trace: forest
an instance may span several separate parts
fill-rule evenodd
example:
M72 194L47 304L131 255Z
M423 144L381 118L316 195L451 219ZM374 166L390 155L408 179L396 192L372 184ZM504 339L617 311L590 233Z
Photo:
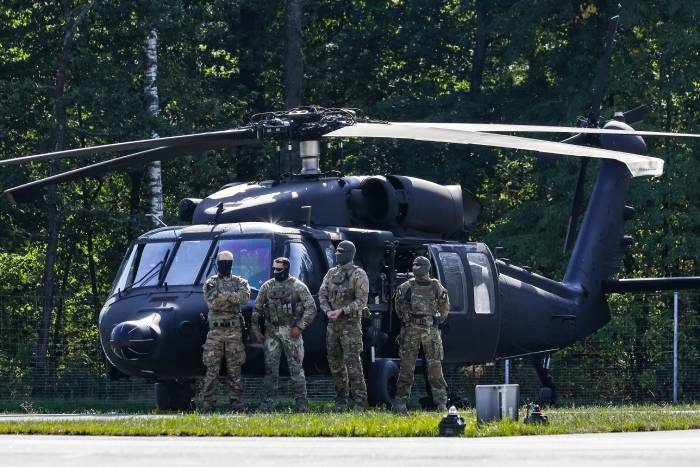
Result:
M401 121L479 122L574 126L589 110L610 16L621 15L602 109L605 117L646 104L650 111L635 129L700 133L700 3L681 0L601 1L555 0L314 0L110 0L2 0L0 16L0 158L5 159L77 147L232 128L245 124L253 114L304 105L356 108L372 118ZM101 375L105 368L95 328L99 312L130 241L153 227L154 172L142 166L51 188L37 201L17 205L0 198L0 381L24 381L33 371L59 378L80 367ZM560 280L570 254L562 249L580 163L569 157L547 164L530 153L476 147L390 141L348 141L340 167L345 174L403 174L461 186L475 194L482 206L481 221L468 239L482 241L517 264L529 265L540 274ZM648 138L649 154L666 160L663 177L634 179L627 203L637 209L637 218L626 226L632 239L619 277L700 276L700 157L695 143L686 139ZM646 374L646 368L668 365L671 329L669 295L645 296L613 296L614 322L585 342L566 350L589 373L602 364L628 377L630 386L667 386L668 375ZM161 163L163 221L176 225L178 201L186 197L202 198L229 182L268 179L277 166L273 145L194 154ZM683 381L688 398L700 398L698 294L683 294L681 351L688 365ZM55 161L0 168L0 188L5 189L101 159ZM586 180L589 193L598 164L590 163Z

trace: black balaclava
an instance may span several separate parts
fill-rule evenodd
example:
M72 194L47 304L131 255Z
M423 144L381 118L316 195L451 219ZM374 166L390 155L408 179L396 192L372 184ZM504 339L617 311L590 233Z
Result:
M283 258L278 258L274 260L273 267L273 276L275 280L281 282L287 280L289 276L290 264L287 258L281 257ZM275 268L281 266L284 268L280 271L275 270Z
M226 277L231 276L231 273L233 261L233 256L231 252L227 251L223 251L218 254L217 260L217 267L219 276L223 276Z
M336 249L336 257L338 265L344 265L352 261L353 261L356 249L354 244L350 241L346 240L342 240L338 245Z
M414 260L412 269L417 282L424 283L430 281L429 273L431 268L430 262L427 257L421 256L417 256Z

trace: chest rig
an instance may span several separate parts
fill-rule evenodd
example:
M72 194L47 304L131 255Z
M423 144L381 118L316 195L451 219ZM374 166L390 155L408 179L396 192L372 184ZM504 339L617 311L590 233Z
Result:
M411 315L418 316L434 316L438 309L438 289L436 280L431 280L430 284L423 285L416 282L415 279L410 279L406 300L410 305L408 310Z
M355 297L354 289L350 285L351 277L357 267L358 266L353 266L353 268L347 270L340 268L331 275L329 283L329 297L330 304L334 307L341 307L353 301Z
M268 302L265 307L265 318L266 322L274 326L286 325L291 323L296 317L297 312L294 301L294 282L289 280L281 283L274 281L268 291Z

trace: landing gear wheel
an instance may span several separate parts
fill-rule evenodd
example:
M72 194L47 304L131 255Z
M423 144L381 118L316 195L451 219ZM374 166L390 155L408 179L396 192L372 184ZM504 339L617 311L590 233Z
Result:
M550 387L541 387L539 391L539 405L545 407L549 407L553 405L555 400L555 391Z
M391 359L378 359L370 365L368 376L368 401L370 405L390 407L396 392L396 385L399 373L399 367Z
M194 410L194 391L190 382L166 381L168 382L160 382L155 384L155 400L157 409L167 411L190 411Z

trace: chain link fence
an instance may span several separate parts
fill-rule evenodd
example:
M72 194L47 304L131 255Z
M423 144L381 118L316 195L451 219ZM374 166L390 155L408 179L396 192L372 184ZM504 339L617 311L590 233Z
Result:
M56 299L48 337L46 364L39 369L35 363L42 298L37 295L0 296L0 409L9 410L41 408L113 410L154 408L153 384L138 379L111 381L107 378L104 358L99 342L97 327L98 309L93 301L84 297L64 297ZM613 320L594 335L553 355L549 366L556 385L560 403L570 405L650 403L672 403L674 386L673 315L673 293L664 293L630 297L615 297L612 301ZM679 304L677 400L689 403L700 401L700 320L698 314L699 295L691 293L680 293ZM503 384L506 377L505 361L489 364L468 366L446 370L446 376L452 399L473 406L474 386L478 384ZM522 401L537 400L540 383L533 366L538 363L527 358L510 361L508 372L509 382L520 384ZM311 401L326 401L334 398L333 385L329 377L310 377L307 382ZM253 404L262 394L262 377L244 377L244 399ZM425 395L425 382L420 372L416 376L412 397L417 399ZM282 377L280 381L280 396L292 397L290 379Z

